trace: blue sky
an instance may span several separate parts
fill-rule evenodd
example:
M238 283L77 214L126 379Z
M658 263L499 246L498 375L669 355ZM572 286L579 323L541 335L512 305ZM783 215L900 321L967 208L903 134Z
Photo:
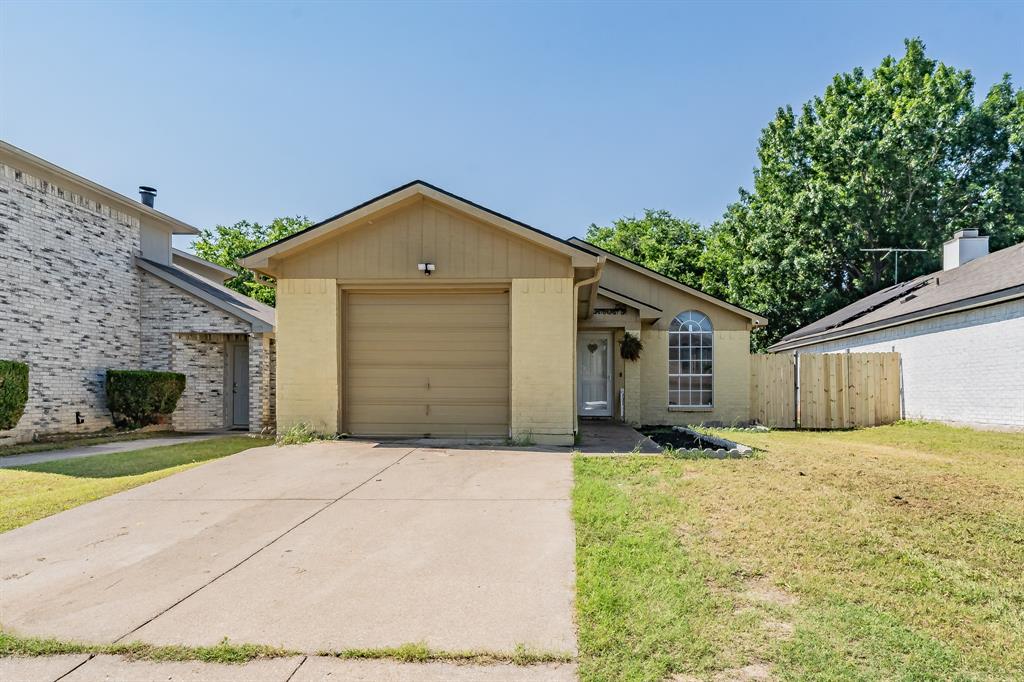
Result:
M582 235L588 226L657 207L708 224L751 182L758 134L780 105L798 105L823 90L834 73L902 53L904 37L922 36L932 57L974 72L981 95L1007 71L1024 85L1024 3L729 4L485 3L49 3L0 1L0 138L132 197L139 183L158 186L157 207L199 227L299 214L318 220L417 177L561 236Z

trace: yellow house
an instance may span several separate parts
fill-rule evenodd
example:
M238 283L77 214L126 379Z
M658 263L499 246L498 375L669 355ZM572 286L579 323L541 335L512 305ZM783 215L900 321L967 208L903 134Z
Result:
M580 417L620 419L635 424L676 424L749 420L749 337L752 326L766 324L763 318L576 239L563 240L421 181L414 181L246 256L242 265L277 280L277 424L280 431L304 422L323 432L375 436L507 437L547 444L572 444ZM644 346L637 360L622 359L621 344L627 334L638 337Z

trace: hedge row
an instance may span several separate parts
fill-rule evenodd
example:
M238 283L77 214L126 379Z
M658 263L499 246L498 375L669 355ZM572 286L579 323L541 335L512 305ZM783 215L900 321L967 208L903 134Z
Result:
M7 360L0 360L0 431L8 430L14 428L23 414L28 397L28 381L29 369L26 363Z
M186 376L180 373L139 370L107 370L106 387L108 405L116 425L120 427L136 428L150 424L159 423L174 411L185 387Z

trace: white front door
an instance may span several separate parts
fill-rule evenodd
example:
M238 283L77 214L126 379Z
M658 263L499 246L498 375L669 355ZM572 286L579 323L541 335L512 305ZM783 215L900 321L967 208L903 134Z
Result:
M577 343L577 402L578 414L582 416L609 416L613 415L612 394L612 344L610 332L579 332Z

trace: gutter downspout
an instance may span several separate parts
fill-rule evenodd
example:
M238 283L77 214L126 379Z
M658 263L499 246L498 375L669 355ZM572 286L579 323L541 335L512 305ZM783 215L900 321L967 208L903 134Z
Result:
M600 280L606 260L605 255L597 256L597 262L593 277L574 283L573 294L573 313L571 322L573 326L572 333L572 370L573 374L572 409L574 428L574 435L579 429L577 407L577 360L576 353L577 347L579 291L583 286L594 284ZM592 295L588 301L588 306L592 307L593 301L596 297Z

